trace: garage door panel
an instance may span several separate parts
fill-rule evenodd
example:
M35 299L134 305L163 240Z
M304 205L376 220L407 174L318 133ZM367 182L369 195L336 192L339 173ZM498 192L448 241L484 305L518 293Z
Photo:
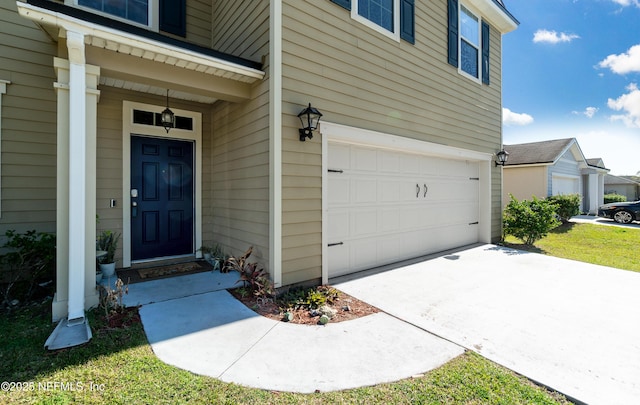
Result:
M373 209L363 209L356 212L351 212L350 217L350 228L349 237L352 241L355 238L366 237L378 234L378 217L377 210Z
M378 198L377 185L378 183L376 179L365 178L361 177L358 177L352 180L351 187L351 201L357 204L377 203Z
M331 237L330 243L336 243L344 240L349 238L350 228L350 211L347 209L338 210L340 209L335 209L330 211L329 215L332 219L328 224L328 233Z
M337 168L344 170L349 170L351 163L350 152L351 154L351 149L349 145L332 143L328 147L328 156L327 161L330 169Z
M352 148L351 157L352 155L352 162L351 169L355 171L376 172L377 170L377 151L373 149L361 148Z
M350 203L350 189L351 191L350 181L348 178L342 177L338 174L333 174L329 176L329 182L328 186L331 191L328 196L328 202L330 206L347 205Z
M332 277L387 264L478 241L478 226L468 224L478 222L478 181L469 179L477 177L478 163L446 159L382 149L342 144L338 147L330 147L328 152L341 155L334 159L329 155L329 162L342 162L341 166L331 166L335 170L342 170L342 173L329 173L328 192L329 211L328 222L329 243L343 243L328 249L329 276ZM350 162L343 162L348 155Z

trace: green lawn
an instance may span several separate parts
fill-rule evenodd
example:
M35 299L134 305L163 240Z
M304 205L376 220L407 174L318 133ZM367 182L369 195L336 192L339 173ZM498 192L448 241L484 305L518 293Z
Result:
M304 395L251 389L195 374L164 364L154 356L139 322L126 329L107 329L101 317L103 312L93 311L89 314L94 337L88 344L52 353L44 350L43 343L52 330L49 311L50 302L45 302L8 314L0 314L0 381L12 383L13 391L0 390L0 403L5 404L215 404L316 404L353 403L368 404L413 403L436 404L569 404L562 396L535 385L526 379L473 353L466 353L438 369L421 376L393 383L338 392L320 393ZM22 385L25 390L15 390ZM311 361L308 367L315 367Z
M548 236L536 242L533 248L525 246L516 239L510 236L505 239L506 245L514 248L529 250L552 256L559 257L622 269L640 272L640 257L637 253L640 245L640 229L621 227L579 223L567 223L551 231Z

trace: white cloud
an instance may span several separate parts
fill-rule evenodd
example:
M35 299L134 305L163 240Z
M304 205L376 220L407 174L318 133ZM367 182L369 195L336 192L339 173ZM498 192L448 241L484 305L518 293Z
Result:
M533 41L535 43L547 43L556 44L562 42L571 42L572 40L580 38L578 35L572 34L562 33L564 32L559 33L555 31L551 31L543 29L535 31Z
M597 113L599 109L596 107L587 107L583 113L586 117L591 118Z
M524 113L515 113L507 108L502 108L502 121L504 125L514 125L523 126L528 125L534 122L534 120L532 116L528 114Z
M613 110L623 112L623 114L617 114L610 117L612 121L622 121L627 127L634 128L640 128L640 90L637 85L637 84L633 83L627 86L628 93L622 95L616 99L608 99L607 106Z
M613 54L608 56L598 64L599 67L604 68L609 68L613 73L620 74L624 74L632 72L640 72L640 45L634 45L625 53L617 55Z
M636 7L640 7L640 0L611 0L612 2L622 6L625 7L632 5L635 5Z
M589 118L593 118L593 116L597 113L599 109L596 107L588 107L583 111L573 111L572 113L576 115L584 115Z

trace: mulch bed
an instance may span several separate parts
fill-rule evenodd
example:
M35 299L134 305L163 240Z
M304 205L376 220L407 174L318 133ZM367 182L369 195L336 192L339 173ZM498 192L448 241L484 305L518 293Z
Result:
M375 313L380 312L378 308L357 299L343 292L339 291L338 297L333 303L328 305L338 312L330 321L330 323L340 322L355 319ZM278 306L278 304L271 299L264 299L251 296L242 297L238 292L238 288L230 291L230 293L249 308L261 315L274 320L282 321L285 311ZM319 317L310 315L309 309L300 309L288 311L293 313L293 320L289 323L311 325L317 325L319 322Z

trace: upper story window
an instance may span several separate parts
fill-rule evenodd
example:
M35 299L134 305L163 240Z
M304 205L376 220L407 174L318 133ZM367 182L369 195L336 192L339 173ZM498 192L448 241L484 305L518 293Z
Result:
M457 0L448 0L448 63L458 68L461 74L488 85L490 74L490 26L468 7Z
M354 11L359 16L379 26L392 33L396 33L394 27L397 26L394 16L398 14L395 10L399 0L357 0L355 8L354 6Z
M157 21L154 21L158 4L156 0L77 0L77 6L86 7L117 18L149 27L157 27Z
M470 11L465 7L461 5L460 10L460 69L464 72L472 76L479 80L479 76L480 34L480 26L479 19Z
M155 31L161 31L184 37L186 36L186 0L65 0L66 4L81 8L135 25Z
M333 2L351 11L351 17L377 31L398 41L401 39L413 44L415 41L415 0L330 0Z

